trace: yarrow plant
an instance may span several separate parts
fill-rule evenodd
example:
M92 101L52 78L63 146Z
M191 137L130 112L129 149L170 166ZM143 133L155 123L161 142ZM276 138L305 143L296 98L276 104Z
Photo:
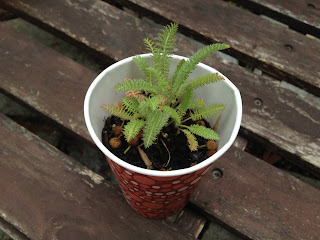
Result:
M186 137L191 151L196 151L199 146L195 135L211 140L218 140L219 136L213 129L197 124L186 125L185 123L189 120L195 121L207 118L220 113L224 110L224 105L220 104L216 104L206 105L203 99L199 98L193 99L193 92L194 90L205 85L217 82L224 79L218 73L206 75L187 81L190 73L193 71L198 63L215 51L230 48L227 44L218 43L209 45L196 52L193 56L186 60L181 60L178 65L172 76L169 78L170 59L173 52L178 26L175 22L165 27L158 35L158 39L155 42L147 38L143 40L147 49L152 55L152 59L151 63L141 56L135 56L133 60L145 75L145 78L127 79L115 86L114 91L122 91L126 92L126 96L122 99L122 103L118 105L103 105L102 107L112 115L116 116L126 121L123 131L125 138L128 143L141 134L144 148L150 147L156 140L164 127L173 124L178 131L182 131Z

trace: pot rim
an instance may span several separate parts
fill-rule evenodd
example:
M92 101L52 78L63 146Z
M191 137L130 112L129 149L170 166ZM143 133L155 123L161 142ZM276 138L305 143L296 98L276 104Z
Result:
M191 167L186 168L177 170L165 171L145 169L130 164L119 158L109 151L103 144L95 133L90 119L89 112L89 103L94 89L97 85L103 78L106 72L112 70L118 66L131 61L134 56L130 56L111 65L101 72L94 80L89 87L85 97L84 104L84 116L86 125L90 135L94 142L101 151L109 158L116 163L125 168L134 172L145 175L160 177L169 177L183 175L192 173L206 167L211 164L219 158L230 148L237 136L239 131L241 122L242 114L242 102L240 93L236 86L232 83L229 79L219 72L225 79L226 84L231 88L235 96L238 112L236 118L235 125L231 135L229 141L213 155L205 160ZM214 68L202 63L197 64L205 69L214 69ZM182 56L172 54L171 57L179 59L189 59ZM153 55L149 53L147 54L141 54L138 56L147 57Z

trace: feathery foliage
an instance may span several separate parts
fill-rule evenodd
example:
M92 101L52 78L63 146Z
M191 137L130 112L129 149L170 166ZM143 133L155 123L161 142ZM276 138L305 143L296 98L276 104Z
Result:
M155 41L145 38L144 41L146 48L152 55L152 61L149 62L141 56L135 56L133 60L144 74L146 79L130 79L120 83L115 86L114 90L134 93L131 95L127 95L122 101L122 106L103 105L102 107L111 114L128 121L124 127L124 136L128 142L138 134L140 130L143 130L143 141L146 148L151 146L157 139L162 129L166 126L173 124L177 130L181 130L186 136L191 151L196 151L198 148L197 135L207 139L217 140L219 137L217 133L209 128L195 124L189 126L182 124L189 120L195 121L210 117L223 111L224 107L222 104L214 104L207 106L202 98L193 99L193 90L208 84L215 83L224 79L218 74L211 74L199 77L195 79L188 79L191 72L195 69L196 65L213 52L219 50L223 50L229 47L227 44L218 43L207 46L199 50L192 56L188 59L181 60L170 78L169 76L170 62L171 56L173 52L178 28L178 24L172 23L162 29Z
M135 119L133 120L132 120L125 125L123 132L125 137L128 142L136 136L145 124L145 120Z
M133 118L132 114L131 114L127 111L120 107L116 105L112 105L106 104L107 105L102 105L101 107L108 112L113 115L126 120L132 120Z
M148 113L145 126L143 130L144 132L143 137L143 141L146 148L150 147L152 145L160 131L165 125L167 122L169 118L169 114L166 113L158 110L155 110Z
M196 79L190 82L189 85L192 89L195 89L203 86L207 84L214 83L220 80L223 80L223 77L216 73L215 74L211 74L199 77Z
M220 104L210 104L212 105L201 107L203 108L196 109L190 114L190 118L194 121L202 119L208 118L219 113L224 110L224 105Z
M200 136L206 139L217 140L219 139L219 137L217 133L211 129L205 127L200 125L194 124L193 124L189 126L185 126L188 130L195 134Z

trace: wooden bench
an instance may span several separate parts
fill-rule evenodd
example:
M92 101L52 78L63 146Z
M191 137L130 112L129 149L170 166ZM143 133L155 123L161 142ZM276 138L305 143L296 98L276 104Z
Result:
M1 0L0 5L5 10L5 14L22 18L65 40L91 54L106 67L110 64L123 58L143 52L142 38L156 34L163 24L174 21L179 23L181 33L177 40L176 54L189 56L197 50L201 44L219 41L230 44L232 48L226 52L238 60L240 65L232 63L216 54L204 61L223 73L237 85L243 97L243 118L239 137L232 148L216 162L213 172L208 174L190 200L190 205L173 220L150 220L137 215L127 204L116 186L30 132L4 115L0 113L0 227L16 239L191 239L204 236L206 228L211 221L218 223L239 237L246 239L316 239L320 234L320 194L319 190L266 162L267 157L253 151L257 146L282 158L316 178L320 177L320 72L319 63L320 35L319 20L320 6L310 1L309 5L301 5L303 1L294 1L294 5L278 4L271 0L255 1L251 0L235 1L239 6L223 1L159 1L109 0L35 1ZM83 99L88 87L97 74L67 57L16 31L4 22L0 24L0 90L15 100L27 106L44 117L48 123L58 127L78 141L93 145L83 122ZM258 67L263 73L259 75L247 69ZM289 27L273 22L269 18L287 23Z

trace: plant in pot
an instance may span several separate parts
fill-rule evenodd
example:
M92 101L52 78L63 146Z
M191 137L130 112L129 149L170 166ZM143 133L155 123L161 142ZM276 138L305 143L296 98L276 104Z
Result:
M103 151L116 177L126 199L133 209L144 216L152 218L163 218L174 214L183 208L191 194L212 165L233 143L240 127L242 109L240 93L234 85L224 76L213 68L200 63L205 58L215 51L226 49L228 45L219 43L210 45L201 49L188 59L172 54L178 25L173 23L164 28L158 35L158 40L154 42L148 39L143 40L150 53L130 57L112 65L102 72L94 81L88 90L84 105L85 119L89 132L97 146Z

